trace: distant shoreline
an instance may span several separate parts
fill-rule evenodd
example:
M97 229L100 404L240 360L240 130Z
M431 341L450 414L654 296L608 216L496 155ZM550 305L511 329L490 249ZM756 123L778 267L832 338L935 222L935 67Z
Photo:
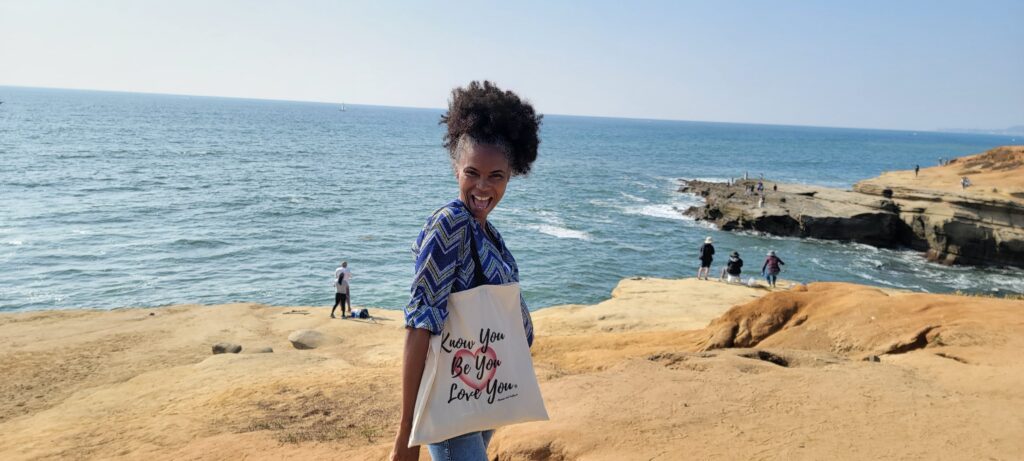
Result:
M545 113L545 117L555 117L615 120L619 121L673 123L740 126L840 130L885 132L914 134L919 133L953 134L968 135L1012 137L1021 134L995 134L973 130L924 129L836 126L750 121L725 121L638 117L629 117L609 115L566 114L560 113ZM442 113L445 109L438 107L388 105L343 101L333 101L278 98L269 98L199 94L168 93L149 91L83 88L44 87L16 85L0 85L0 89L9 88L26 90L73 91L113 94L159 96L166 97L201 98L229 100L310 104L337 106L343 104L352 108L364 107L428 111Z

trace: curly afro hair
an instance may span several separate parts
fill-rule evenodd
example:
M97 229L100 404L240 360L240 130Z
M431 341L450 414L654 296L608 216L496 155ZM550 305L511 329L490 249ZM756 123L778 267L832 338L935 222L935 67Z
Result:
M453 162L458 160L460 144L464 140L474 143L493 144L501 147L505 151L510 163L512 175L527 175L537 155L537 151L540 141L538 135L543 116L535 113L533 106L511 91L504 91L489 81L474 81L463 88L457 88L452 91L448 112L441 116L440 124L447 124L447 131L444 137L444 147L448 150Z

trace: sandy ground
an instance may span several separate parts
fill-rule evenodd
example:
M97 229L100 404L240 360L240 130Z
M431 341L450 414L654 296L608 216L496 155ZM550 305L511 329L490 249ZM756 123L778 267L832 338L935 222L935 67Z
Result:
M694 280L622 280L609 300L593 306L566 306L536 311L535 364L552 421L500 428L491 445L491 457L504 460L579 459L1022 459L1024 453L1024 358L1024 301L893 292L849 284L821 283L775 291ZM249 304L100 311L57 311L0 315L0 459L385 459L398 413L399 361L403 332L400 312L374 309L375 321L330 320L324 307L271 307ZM295 350L287 340L289 332L310 327L329 335L329 345L313 350ZM243 345L241 354L211 355L210 346L224 340ZM262 346L273 346L274 353L252 353Z

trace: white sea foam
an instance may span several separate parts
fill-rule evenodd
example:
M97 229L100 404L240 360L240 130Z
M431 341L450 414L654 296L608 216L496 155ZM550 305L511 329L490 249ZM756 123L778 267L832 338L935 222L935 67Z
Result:
M867 280L875 283L902 289L920 289L920 286L914 286L902 284L894 281L879 277L876 277L864 272L856 272L855 270L854 274Z
M648 216L657 218L668 219L683 221L692 221L693 219L681 213L686 209L670 204L652 204L650 205L628 207L623 207L622 211L627 214Z
M23 245L24 242L21 240L9 240L4 243L8 245L18 246Z
M531 226L531 228L541 233L559 238L575 239L587 241L592 240L592 236L588 233L584 231L575 230L552 225L545 224L543 225Z
M544 234L559 238L575 239L587 241L592 240L592 236L588 233L584 231L569 228L562 218L553 212L545 210L540 210L534 214L543 220L544 224L532 225L526 227L530 228Z
M624 192L620 192L621 195L626 198L636 202L650 202L647 199L640 197Z

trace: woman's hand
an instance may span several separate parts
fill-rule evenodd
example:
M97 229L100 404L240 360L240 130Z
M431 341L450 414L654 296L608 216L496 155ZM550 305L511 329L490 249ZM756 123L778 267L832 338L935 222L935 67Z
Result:
M399 426L395 440L395 444L389 457L390 461L414 461L418 460L420 449L418 445L409 449L408 445L414 413L415 403L425 365L426 357L429 348L430 332L424 329L415 329L409 328L407 332L404 349L402 380L402 396L401 417Z
M416 446L411 448L407 447L408 435L407 433L405 437L396 437L395 445L392 450L389 456L389 461L419 461L420 446Z

